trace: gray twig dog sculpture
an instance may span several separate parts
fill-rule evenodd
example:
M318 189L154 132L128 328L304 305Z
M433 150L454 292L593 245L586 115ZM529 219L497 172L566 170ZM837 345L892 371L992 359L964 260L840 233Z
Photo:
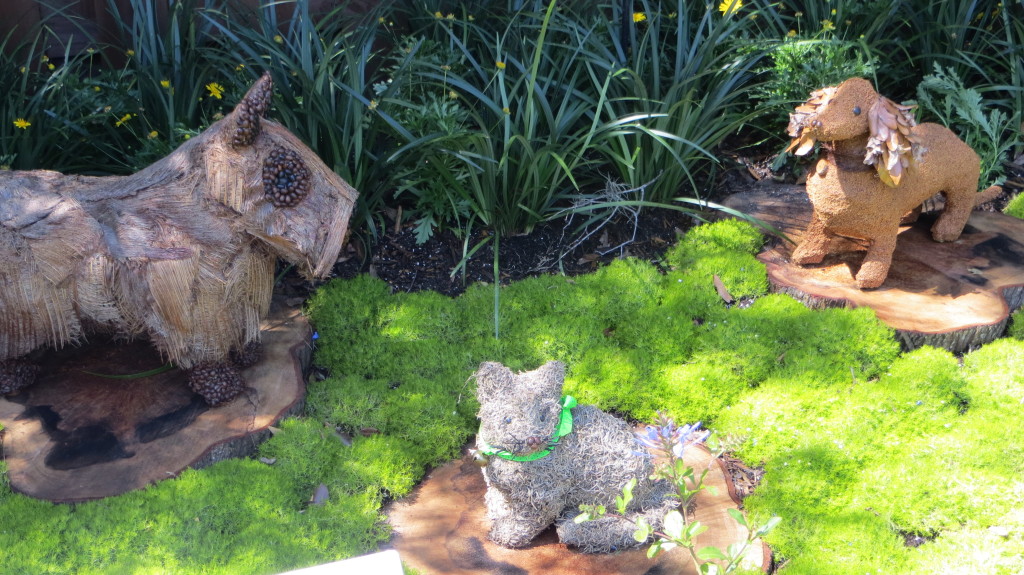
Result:
M812 220L793 256L793 260L800 265L819 263L830 253L830 240L837 236L866 240L871 244L855 279L860 288L876 288L884 282L888 274L900 224L916 217L922 203L937 193L945 195L945 210L932 227L932 237L939 242L953 241L959 237L976 203L989 200L1001 190L996 186L978 195L979 159L976 153L947 128L934 123L916 124L907 106L901 106L878 94L867 80L855 77L838 85L817 91L791 115L788 133L794 139L789 149L800 155L810 152L817 141L822 142L826 152L807 179L806 190L813 206Z
M488 464L482 469L487 485L485 500L492 526L489 535L494 542L507 547L523 547L553 523L560 540L585 552L608 552L640 544L632 537L636 526L625 518L610 516L578 524L572 520L580 514L579 504L599 504L614 510L615 498L630 479L638 480L630 510L633 519L643 515L655 529L659 528L666 512L679 503L670 497L672 486L664 480L652 481L653 464L649 458L638 454L639 448L632 431L626 423L592 406L573 407L575 401L562 399L564 367L560 362L549 362L535 371L516 374L499 363L485 362L475 374L481 424L476 446ZM568 427L565 412L571 419L571 431L564 435Z
M229 401L245 388L238 368L258 359L260 321L270 307L277 256L297 266L307 278L326 276L337 260L357 193L299 140L279 124L263 119L273 95L269 73L256 82L233 112L162 160L133 175L121 177L84 177L46 171L0 172L0 394L14 393L33 382L38 368L21 357L44 345L57 346L82 341L88 332L106 332L123 339L146 335L165 357L189 372L189 385L212 405Z

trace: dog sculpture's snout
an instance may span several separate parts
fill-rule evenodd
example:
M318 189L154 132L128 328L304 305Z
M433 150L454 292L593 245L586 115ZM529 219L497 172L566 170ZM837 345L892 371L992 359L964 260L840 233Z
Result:
M810 125L814 128L821 128L823 124L820 120L813 120Z

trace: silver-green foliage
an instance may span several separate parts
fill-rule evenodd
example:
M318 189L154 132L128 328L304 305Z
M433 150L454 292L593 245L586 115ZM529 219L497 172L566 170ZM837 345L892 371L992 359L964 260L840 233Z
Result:
M1007 159L1007 153L1020 144L1017 127L1020 123L1021 111L1016 109L1009 114L1002 109L989 105L982 93L972 87L967 87L952 69L944 68L936 64L933 74L924 77L917 90L918 102L927 115L931 116L957 133L981 158L981 173L979 184L982 188L990 184L1000 184L1005 179L1003 161Z

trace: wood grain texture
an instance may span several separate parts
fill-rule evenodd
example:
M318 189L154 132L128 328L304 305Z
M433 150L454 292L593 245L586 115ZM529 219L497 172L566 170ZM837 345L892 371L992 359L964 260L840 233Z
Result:
M248 386L241 396L224 406L212 408L188 388L185 373L177 369L142 378L120 379L90 375L85 371L107 375L143 373L165 364L148 342L116 343L105 341L46 353L41 362L43 368L38 383L17 395L0 400L0 423L4 425L3 446L12 490L34 497L59 502L74 502L120 494L175 476L187 467L200 468L225 458L247 455L269 434L268 427L285 415L301 410L305 392L304 373L311 357L310 328L301 311L275 301L269 317L262 323L263 360L242 371Z
M481 471L470 455L437 469L409 496L393 504L389 510L389 522L395 530L391 543L407 565L424 574L467 575L625 575L653 573L695 574L699 572L683 549L676 549L649 560L646 555L646 547L610 554L586 554L575 551L558 541L553 527L544 532L529 546L521 549L509 549L497 545L486 538L490 527L484 502L486 487ZM709 545L724 548L747 537L748 531L733 520L725 510L738 507L738 503L730 481L721 464L702 448L687 450L686 462L699 470L711 465L705 484L715 488L715 493L704 489L697 497L692 518L707 526L708 530L697 538L699 548ZM767 570L771 562L769 548L758 540L748 553L747 566Z
M850 251L829 256L820 264L801 266L791 262L793 243L771 239L758 258L766 264L773 291L791 295L811 307L871 307L881 321L893 327L908 349L930 344L960 353L993 340L1003 335L1010 313L1024 304L1024 221L998 213L973 211L959 240L941 243L932 240L929 229L935 217L925 214L914 224L901 226L890 272L884 284L877 289L863 290L858 288L854 277L863 259L864 247L853 241L841 240ZM764 186L730 196L723 204L770 223L798 244L811 216L811 206L801 186Z

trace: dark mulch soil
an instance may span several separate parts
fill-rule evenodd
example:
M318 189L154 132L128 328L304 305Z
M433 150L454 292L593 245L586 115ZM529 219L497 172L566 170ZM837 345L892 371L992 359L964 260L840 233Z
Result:
M575 275L590 272L615 258L626 257L642 258L656 264L678 235L693 225L696 220L689 215L669 209L649 209L641 212L638 218L618 217L606 222L603 226L577 231L578 223L563 220L544 223L528 234L499 238L498 270L502 284L541 274L560 273ZM386 281L395 292L433 290L449 296L459 295L472 283L494 281L494 238L479 230L467 241L448 231L436 233L424 243L417 244L413 224L390 228L375 246L359 238L350 243L334 271L337 277L349 278L365 272ZM465 253L474 249L481 242L486 242L468 260L463 269L459 268Z

